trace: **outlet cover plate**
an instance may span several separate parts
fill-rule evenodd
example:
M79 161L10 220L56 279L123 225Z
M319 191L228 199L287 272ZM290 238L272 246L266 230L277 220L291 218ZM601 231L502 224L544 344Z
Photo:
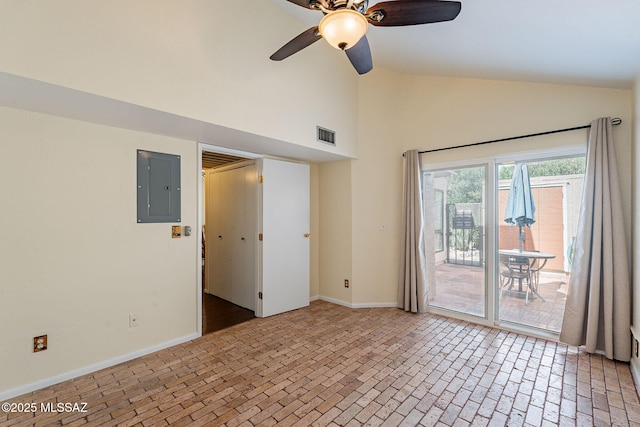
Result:
M47 350L47 335L42 335L33 338L33 351L34 353L42 351Z
M139 316L136 314L130 314L129 317L129 327L134 327L139 325L139 320L140 322Z

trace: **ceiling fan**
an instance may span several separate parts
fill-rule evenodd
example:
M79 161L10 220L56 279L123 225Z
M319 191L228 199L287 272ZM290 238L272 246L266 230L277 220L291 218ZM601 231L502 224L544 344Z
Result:
M324 15L318 26L312 27L295 37L270 56L271 60L280 61L307 47L322 38L335 48L343 50L354 67L359 74L364 74L370 71L373 67L370 47L366 35L369 23L373 25L382 27L416 25L455 20L461 9L461 3L457 1L425 0L406 0L382 1L368 8L368 0L287 0L304 8L321 11Z

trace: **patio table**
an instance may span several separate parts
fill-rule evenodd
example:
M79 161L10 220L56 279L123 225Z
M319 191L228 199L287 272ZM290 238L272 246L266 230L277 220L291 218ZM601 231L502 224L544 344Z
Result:
M519 257L526 257L529 261L529 266L531 273L535 275L535 285L531 287L532 290L537 296L541 298L537 291L537 284L539 271L543 269L549 259L553 259L557 255L549 253L536 251L513 249L508 250L499 249L499 255ZM516 296L523 298L525 297L525 293L522 289L522 277L519 277L518 282L518 290Z

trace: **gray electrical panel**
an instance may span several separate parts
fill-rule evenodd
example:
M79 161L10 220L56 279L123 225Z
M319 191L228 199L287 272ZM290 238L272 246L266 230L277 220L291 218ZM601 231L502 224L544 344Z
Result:
M142 150L137 150L137 223L181 222L180 170L180 156L153 152Z

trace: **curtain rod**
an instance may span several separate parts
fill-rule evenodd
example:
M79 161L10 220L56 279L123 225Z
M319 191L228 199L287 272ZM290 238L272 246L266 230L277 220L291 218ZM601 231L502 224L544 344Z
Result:
M475 146L507 141L520 139L552 134L565 132L589 128L591 127L590 123L589 125L580 126L537 133L530 134L511 137L480 142L448 147L433 149L429 150L419 151L419 154L429 153L448 150ZM619 118L612 118L612 125L616 126L621 124L623 121Z

